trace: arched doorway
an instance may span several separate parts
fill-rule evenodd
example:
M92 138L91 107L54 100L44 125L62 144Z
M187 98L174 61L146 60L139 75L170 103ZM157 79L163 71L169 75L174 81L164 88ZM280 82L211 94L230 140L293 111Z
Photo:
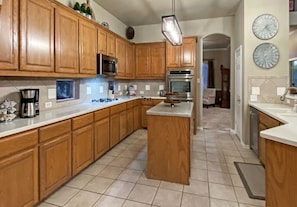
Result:
M209 107L205 99L204 102L202 112L202 128L207 129L229 130L232 126L231 121L231 114L230 105L231 99L230 95L231 83L230 75L231 59L230 37L223 34L211 34L202 38L203 50L203 56L202 54L203 62L202 67L201 88L201 92L202 96L207 93L208 89L205 88L215 88L215 103Z

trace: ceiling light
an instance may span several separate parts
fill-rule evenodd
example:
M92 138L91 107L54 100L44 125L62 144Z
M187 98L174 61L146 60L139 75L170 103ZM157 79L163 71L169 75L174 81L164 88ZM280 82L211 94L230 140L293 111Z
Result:
M175 15L174 13L175 7L175 0L172 0L172 6L173 14L171 15L166 16L162 16L162 32L164 36L168 39L170 43L174 46L182 45L182 33Z

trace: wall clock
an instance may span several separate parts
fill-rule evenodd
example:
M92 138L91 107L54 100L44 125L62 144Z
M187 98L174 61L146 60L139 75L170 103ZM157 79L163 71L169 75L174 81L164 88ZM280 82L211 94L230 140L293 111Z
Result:
M279 26L278 21L276 17L270 14L265 14L258 16L254 21L252 27L253 32L256 37L263 40L267 40L272 38L277 34Z
M280 54L278 49L274 44L270 43L265 43L258 45L255 49L253 54L253 58L256 65L264 69L268 69L272 68L278 63Z

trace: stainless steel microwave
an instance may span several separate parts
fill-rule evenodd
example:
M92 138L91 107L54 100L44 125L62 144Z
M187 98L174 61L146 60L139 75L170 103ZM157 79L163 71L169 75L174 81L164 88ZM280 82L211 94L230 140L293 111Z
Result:
M98 75L109 76L116 76L118 71L118 62L117 58L109 56L102 54L97 54L97 73Z

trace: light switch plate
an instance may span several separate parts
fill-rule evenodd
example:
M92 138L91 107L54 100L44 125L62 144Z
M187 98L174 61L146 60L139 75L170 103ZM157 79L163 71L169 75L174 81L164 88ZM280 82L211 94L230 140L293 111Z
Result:
M144 91L143 91L138 92L142 95L143 93L144 95Z
M48 89L48 99L55 99L56 97L56 89L51 88L53 89Z
M99 86L99 93L103 93L103 86Z
M90 95L91 93L91 87L87 87L87 95Z
M133 85L134 89L137 90L137 85Z
M164 85L159 85L159 90L164 90Z
M260 87L252 87L252 94L255 95L260 95Z
M280 96L284 94L286 89L285 87L277 87L277 95Z
M121 85L118 85L118 91L121 91Z
M257 95L250 95L250 101L255 102L257 101Z
M145 90L150 90L150 85L145 85Z

